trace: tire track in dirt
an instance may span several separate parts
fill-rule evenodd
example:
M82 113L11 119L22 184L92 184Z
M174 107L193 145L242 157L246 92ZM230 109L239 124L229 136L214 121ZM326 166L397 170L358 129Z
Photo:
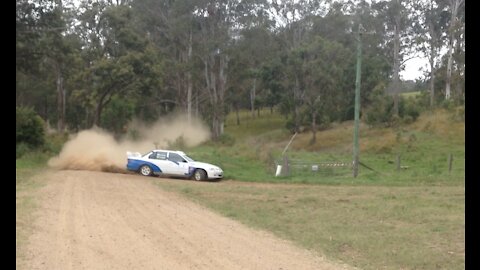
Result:
M351 267L334 263L295 246L289 242L277 238L267 232L254 230L187 200L176 194L164 191L152 184L151 178L130 175L83 171L59 171L47 173L44 177L46 184L41 190L39 216L35 223L35 233L31 236L27 250L27 269L277 269L352 269Z

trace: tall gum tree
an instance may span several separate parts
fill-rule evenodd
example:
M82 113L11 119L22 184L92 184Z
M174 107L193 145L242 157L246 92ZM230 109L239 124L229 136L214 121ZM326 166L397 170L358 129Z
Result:
M283 43L283 48L288 59L288 66L285 70L285 84L290 93L291 104L293 105L293 111L294 131L299 133L302 120L301 108L305 97L305 91L302 79L301 64L295 56L295 52L302 46L311 30L313 24L312 20L315 16L324 15L325 11L323 5L327 1L321 1L302 0L298 1L272 1L272 15L277 19L279 32L282 37Z
M445 38L447 19L447 14L444 9L445 5L443 1L420 1L413 4L413 10L411 14L413 18L416 37L415 39L418 44L418 48L427 56L430 68L429 73L429 82L430 104L431 109L435 106L435 73L437 66L438 58L440 54L440 50L444 44Z
M448 42L447 53L448 57L447 68L445 91L445 99L448 100L451 98L452 71L453 59L454 52L455 34L461 26L460 27L461 22L461 18L458 17L459 12L462 7L464 8L464 0L448 0L449 10L450 14L450 18L448 30Z
M412 0L392 0L388 1L378 1L374 6L380 14L379 14L378 18L386 21L385 27L386 33L391 47L392 67L392 75L390 84L386 91L393 96L394 105L393 108L393 114L398 117L399 114L399 93L401 89L400 72L405 62L417 56L405 58L406 55L410 55L415 53L415 49L412 45L413 39L412 40L413 34L412 24L408 15L409 9L407 8L411 7Z

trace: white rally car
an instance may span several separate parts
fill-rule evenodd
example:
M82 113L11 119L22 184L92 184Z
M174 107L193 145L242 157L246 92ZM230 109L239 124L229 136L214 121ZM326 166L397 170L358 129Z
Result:
M221 168L211 164L195 161L189 157L182 151L162 150L153 150L144 155L137 152L127 152L127 156L128 160L127 165L127 170L138 172L144 176L159 175L192 178L198 181L209 179L215 179L219 180L223 178L223 172Z

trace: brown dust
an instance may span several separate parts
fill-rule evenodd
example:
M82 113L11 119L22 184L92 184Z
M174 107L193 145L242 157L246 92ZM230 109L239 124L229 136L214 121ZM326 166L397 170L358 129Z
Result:
M63 170L86 170L93 171L126 172L126 166L127 160L126 151L137 152L144 154L153 149L167 149L180 138L186 147L193 147L207 140L210 136L210 132L207 126L199 119L192 119L189 124L184 114L161 119L153 124L149 125L137 120L132 121L128 126L128 130L135 135L133 140L130 135L117 141L112 134L98 127L81 131L74 135L66 142L58 156L53 157L49 160L48 165L53 168Z

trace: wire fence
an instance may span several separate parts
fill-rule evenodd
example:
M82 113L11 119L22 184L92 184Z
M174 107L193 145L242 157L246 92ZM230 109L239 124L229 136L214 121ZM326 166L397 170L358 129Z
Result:
M279 159L275 161L276 171L276 176L283 176L305 174L312 174L335 175L339 175L349 173L352 171L353 162L341 161L310 161L298 159L289 159L286 155L283 159Z
M464 156L460 156L454 157L454 154L449 154L428 163L413 160L407 155L402 155L392 155L387 160L371 162L372 163L359 161L359 165L363 172L386 176L392 175L396 175L400 172L409 174L415 177L423 175L429 177L437 175L443 175L460 176L465 175L465 160ZM322 160L290 158L286 155L275 160L275 176L310 176L314 175L323 176L344 176L351 177L353 172L353 161L337 160L328 161Z

